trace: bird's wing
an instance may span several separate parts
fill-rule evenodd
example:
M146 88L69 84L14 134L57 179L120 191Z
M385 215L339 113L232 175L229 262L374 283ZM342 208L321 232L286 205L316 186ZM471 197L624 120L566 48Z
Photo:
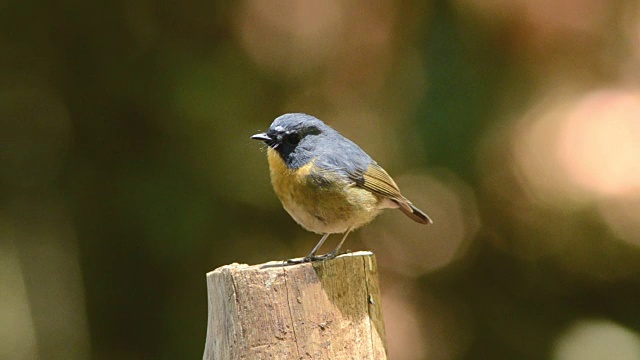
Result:
M365 171L359 177L355 179L356 185L379 195L395 200L405 200L395 182L385 170L375 163L371 163Z
M336 139L337 146L328 149L318 157L316 163L320 168L341 174L343 179L353 183L353 185L360 187L380 196L386 197L393 200L402 201L406 200L401 194L398 187L394 181L383 168L378 165L370 156L354 143L347 139L341 136Z
M432 224L431 219L423 212L416 207L406 198L401 194L399 189L395 182L385 170L373 161L359 179L355 179L356 185L374 193L388 198L397 204L402 212L416 222L423 224Z
M432 223L428 216L414 206L408 199L403 196L395 182L388 173L355 144L344 137L340 142L340 151L332 150L317 157L315 164L319 167L310 175L319 183L330 183L336 180L336 176L343 181L347 181L354 185L397 203L401 211L416 222L424 224Z

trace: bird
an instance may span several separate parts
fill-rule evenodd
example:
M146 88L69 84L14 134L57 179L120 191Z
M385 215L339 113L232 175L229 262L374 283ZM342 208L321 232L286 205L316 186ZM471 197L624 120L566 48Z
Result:
M321 239L307 256L298 260L287 260L291 264L334 259L350 233L372 221L383 209L396 208L418 224L432 225L432 220L403 195L390 175L360 147L314 116L303 113L288 113L277 117L266 131L252 135L251 139L264 142L267 147L267 156L271 181L275 193L290 216L306 230L322 235ZM334 250L323 255L316 254L330 234L343 234L342 238Z

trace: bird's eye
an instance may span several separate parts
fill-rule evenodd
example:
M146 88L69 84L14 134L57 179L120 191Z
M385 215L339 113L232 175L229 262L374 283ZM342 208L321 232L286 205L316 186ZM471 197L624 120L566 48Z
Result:
M285 141L290 144L295 145L299 143L300 139L301 139L299 134L297 133L290 133L285 137Z

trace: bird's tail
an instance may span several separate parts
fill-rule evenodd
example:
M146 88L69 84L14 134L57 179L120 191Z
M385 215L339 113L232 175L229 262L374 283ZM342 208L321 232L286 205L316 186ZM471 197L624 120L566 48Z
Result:
M398 202L400 210L406 215L413 220L421 224L429 225L433 223L429 216L416 207L410 202L407 200L404 202Z

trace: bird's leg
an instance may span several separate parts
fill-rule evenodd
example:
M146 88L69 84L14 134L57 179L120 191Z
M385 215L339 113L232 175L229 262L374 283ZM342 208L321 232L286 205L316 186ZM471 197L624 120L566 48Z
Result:
M312 259L316 257L315 255L319 249L325 241L330 234L329 233L325 233L320 240L307 257L307 258Z
M291 259L287 260L288 265L289 264L298 264L306 262L310 262L316 260L322 259L325 257L319 257L315 255L319 249L325 241L330 234L326 232L322 237L315 247L313 249L309 255L299 260L295 259Z
M329 260L335 258L338 254L338 252L341 247L352 230L348 228L340 242L333 251L324 255L315 258L320 258L324 260Z

